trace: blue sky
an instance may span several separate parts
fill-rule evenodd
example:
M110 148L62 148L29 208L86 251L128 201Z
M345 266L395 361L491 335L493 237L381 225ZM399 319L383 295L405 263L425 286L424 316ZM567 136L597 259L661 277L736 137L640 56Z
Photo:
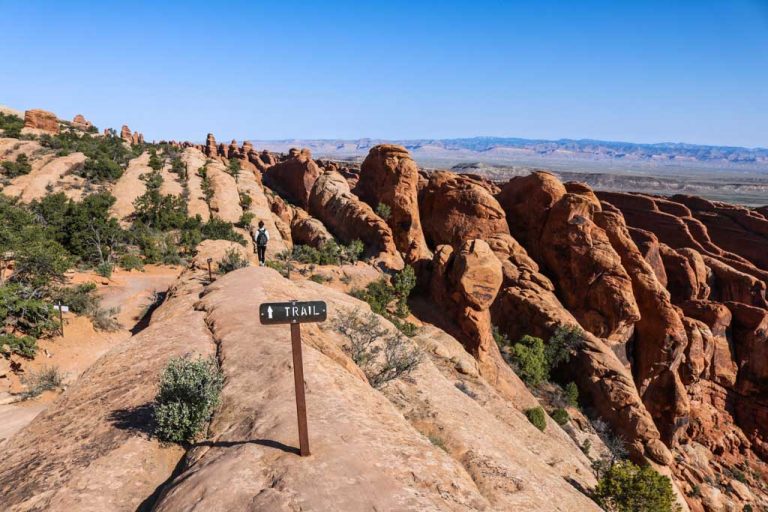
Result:
M346 138L439 138L488 135L540 138L588 138L642 142L684 142L768 147L768 0L696 1L571 1L377 2L328 0L321 2L154 2L0 1L0 103L17 108L46 108L67 119L81 112L100 127L126 124L152 138L200 140L211 130L219 139Z

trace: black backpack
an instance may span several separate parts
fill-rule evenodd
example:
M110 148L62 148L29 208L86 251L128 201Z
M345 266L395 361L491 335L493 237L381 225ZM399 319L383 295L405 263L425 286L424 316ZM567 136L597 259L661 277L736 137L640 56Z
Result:
M263 247L267 245L267 240L268 242L267 236L264 230L260 229L259 229L257 234L256 241L257 246Z

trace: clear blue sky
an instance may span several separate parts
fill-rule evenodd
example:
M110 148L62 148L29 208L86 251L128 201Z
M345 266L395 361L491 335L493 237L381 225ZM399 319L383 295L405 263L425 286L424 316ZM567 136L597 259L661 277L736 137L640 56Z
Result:
M405 2L394 1L250 2L148 2L18 1L0 0L0 103L17 108L46 108L67 119L80 112L100 127L126 124L152 138L200 140L211 130L219 139L342 138L439 138L486 135L538 138L589 138L643 142L681 142L768 147L768 0L550 2L475 1Z

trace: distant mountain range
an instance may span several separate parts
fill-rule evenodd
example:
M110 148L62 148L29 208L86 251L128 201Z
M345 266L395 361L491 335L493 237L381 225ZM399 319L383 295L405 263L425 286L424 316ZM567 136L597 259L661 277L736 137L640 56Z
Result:
M415 159L424 164L435 162L443 165L471 161L481 161L491 163L520 163L529 164L538 161L600 161L638 165L664 166L669 165L700 165L722 167L734 166L768 170L768 148L751 148L671 143L642 144L581 139L546 140L498 137L475 137L471 138L391 140L369 139L346 140L340 139L322 139L265 141L253 140L254 146L283 151L295 146L309 147L317 158L351 158L364 156L373 145L387 142L402 145L411 151Z

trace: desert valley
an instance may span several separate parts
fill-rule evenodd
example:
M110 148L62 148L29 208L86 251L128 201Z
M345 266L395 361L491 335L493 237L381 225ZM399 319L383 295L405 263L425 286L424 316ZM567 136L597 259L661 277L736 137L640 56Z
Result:
M150 141L132 129L98 129L81 114L69 121L43 110L0 112L0 252L2 256L0 307L5 320L0 342L0 509L9 511L348 510L559 511L618 510L768 511L768 206L744 206L678 193L664 195L589 185L576 174L563 177L547 171L477 172L477 165L424 169L402 145L376 143L359 159L316 158L308 147L273 151L249 142ZM259 322L259 304L293 299L326 301L328 320L303 326L304 374L312 456L299 457L289 328ZM193 415L194 397L168 399L167 389L195 377L209 400ZM270 234L265 266L259 266L252 235L261 220Z

